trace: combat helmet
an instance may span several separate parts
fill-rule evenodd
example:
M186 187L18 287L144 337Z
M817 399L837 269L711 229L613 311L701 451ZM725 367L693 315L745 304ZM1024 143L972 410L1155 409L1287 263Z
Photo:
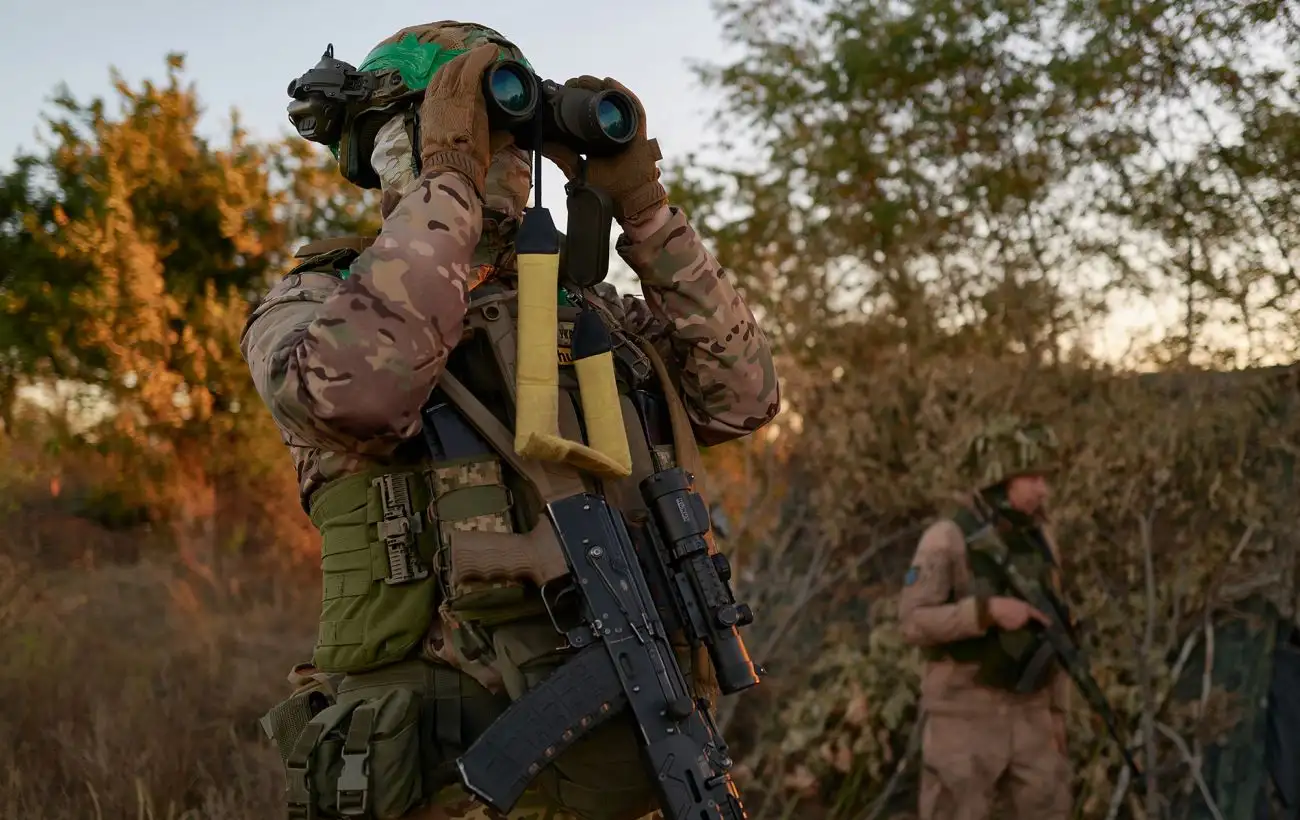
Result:
M398 113L405 113L414 143L415 108L436 72L456 57L486 42L498 45L501 60L511 59L530 65L516 45L494 29L475 23L446 20L403 28L376 45L355 69L334 59L331 46L314 72L332 72L329 77L341 77L331 96L335 100L346 100L342 111L320 112L321 106L304 114L295 114L295 103L290 104L291 120L304 136L327 145L338 161L343 177L363 188L378 189L381 183L370 162L377 132ZM290 85L290 93L302 106L319 86L311 84L310 72ZM309 136L300 122L306 118L309 126L329 135L324 138ZM317 122L332 116L342 124L319 129Z
M1058 467L1059 443L1051 427L1038 422L1026 421L1014 416L1004 416L993 420L974 435L968 443L963 464L963 472L976 488L992 487L1018 475L1052 472Z

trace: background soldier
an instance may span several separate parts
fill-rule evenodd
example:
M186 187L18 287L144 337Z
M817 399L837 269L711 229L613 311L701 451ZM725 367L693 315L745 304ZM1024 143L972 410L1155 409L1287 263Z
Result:
M545 474L551 483L604 494L622 512L645 511L636 488L647 475L697 456L697 448L750 434L774 418L780 402L769 346L737 291L658 181L658 145L647 137L641 104L618 83L583 76L568 87L625 91L635 104L640 125L625 151L587 161L586 182L607 192L624 233L616 249L641 280L645 300L619 295L610 285L566 286L524 299L514 240L530 192L533 156L488 123L482 77L500 59L524 60L517 47L484 25L446 21L402 30L376 47L355 70L376 74L374 105L350 110L335 152L349 180L382 190L383 229L377 239L318 242L299 251L302 261L262 301L248 322L241 345L258 391L281 427L301 480L301 501L322 533L324 601L313 667L297 670L298 692L263 719L286 761L291 815L358 816L486 817L459 786L455 759L504 709L569 657L533 582L540 569L523 559L556 548L539 493L521 474ZM516 807L512 818L636 818L656 808L630 717L623 713L576 742L537 775L543 808ZM462 384L495 426L516 425L514 442L544 443L581 464L494 446L486 453L465 447L465 407L449 390ZM614 346L603 377L598 363L583 376L574 325L597 314ZM623 453L599 451L588 386L617 383L613 414ZM551 337L524 342L515 317L530 310L549 315ZM572 178L578 158L571 150L547 143L542 152ZM506 555L522 575L485 575L483 568ZM693 667L696 694L711 695L708 665ZM534 364L552 376L514 378ZM550 413L530 411L525 398L547 404ZM393 544L410 550L395 566Z
M1040 666L1044 644L1036 635L1036 624L1049 624L1049 617L1013 594L987 556L1000 553L1027 580L1059 593L1059 555L1044 526L1055 440L1050 429L1007 418L989 427L970 444L965 465L976 491L958 502L949 516L932 524L921 538L901 596L900 615L904 639L925 650L927 661L922 681L922 708L928 719L923 734L920 810L921 820L982 820L990 817L995 800L1006 797L1020 820L1063 820L1070 815L1069 772L1065 726L1071 680L1055 662Z

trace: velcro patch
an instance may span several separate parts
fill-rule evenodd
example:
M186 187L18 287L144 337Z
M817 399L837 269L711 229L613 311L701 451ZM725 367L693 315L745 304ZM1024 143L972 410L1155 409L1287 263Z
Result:
M562 321L557 323L557 350L558 360L561 365L571 365L573 360L572 351L572 343L574 327L574 322L564 322Z

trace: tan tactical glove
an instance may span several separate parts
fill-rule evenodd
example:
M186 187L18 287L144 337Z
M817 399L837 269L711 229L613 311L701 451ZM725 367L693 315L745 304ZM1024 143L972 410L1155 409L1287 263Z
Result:
M630 97L638 114L639 126L633 139L622 152L614 156L588 158L586 182L610 194L616 217L622 226L635 225L654 215L667 201L667 191L659 181L660 172L657 163L662 157L656 140L647 139L646 113L639 99L627 88L611 78L601 80L589 75L567 80L564 86L597 91L610 89L621 91ZM576 175L579 161L579 154L564 146L547 142L541 152L559 167L571 181Z
M493 154L513 141L513 137L505 131L491 131L482 90L482 78L486 70L498 57L500 50L496 44L485 43L453 59L434 74L420 107L420 150L423 170L427 173L436 170L452 170L463 174L473 185L481 201L484 196L487 171Z

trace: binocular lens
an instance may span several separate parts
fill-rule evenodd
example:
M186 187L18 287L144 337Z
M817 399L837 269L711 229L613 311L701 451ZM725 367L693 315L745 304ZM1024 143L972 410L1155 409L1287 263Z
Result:
M635 120L625 101L621 97L605 96L599 101L597 109L597 116L601 130L610 138L617 141L625 140L632 136L635 125Z
M528 113L532 102L531 85L519 74L520 68L514 65L502 65L492 72L490 80L491 94L498 105L508 113L517 115Z

